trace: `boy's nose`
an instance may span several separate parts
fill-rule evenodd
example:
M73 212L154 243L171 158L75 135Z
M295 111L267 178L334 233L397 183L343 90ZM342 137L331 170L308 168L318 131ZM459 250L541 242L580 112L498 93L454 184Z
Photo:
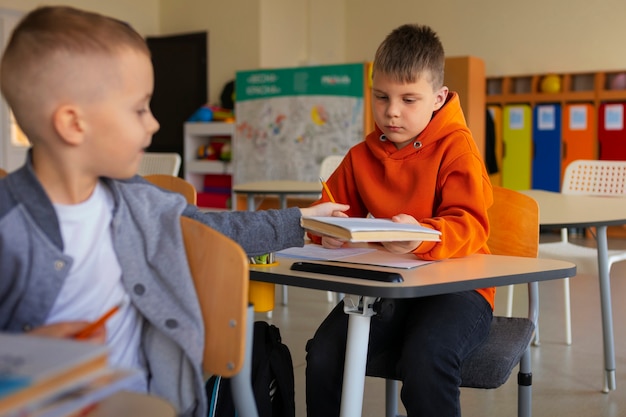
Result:
M399 115L399 106L393 103L391 101L387 107L387 111L386 112L388 117L395 117Z
M151 124L150 129L152 132L152 134L156 133L160 128L160 125L158 121L151 112L152 119L152 123Z

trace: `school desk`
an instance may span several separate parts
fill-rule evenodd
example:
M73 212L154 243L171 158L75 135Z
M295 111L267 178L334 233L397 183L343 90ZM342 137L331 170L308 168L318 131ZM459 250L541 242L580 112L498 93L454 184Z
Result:
M552 228L579 228L596 227L598 266L598 276L599 280L605 368L603 389L605 393L616 389L615 370L616 372L610 286L610 279L608 265L608 255L607 226L626 224L626 199L617 197L606 197L564 194L557 192L538 190L525 190L521 192L535 199L539 205L540 225Z
M321 264L346 266L368 270L375 270L397 272L403 276L403 282L393 283L291 270L291 265L300 259L280 258L277 266L262 268L250 267L250 278L253 280L356 295L359 299L357 305L345 309L349 317L348 337L341 408L341 417L361 416L370 320L374 313L372 306L377 297L396 298L413 298L473 289L563 278L575 275L575 265L568 262L545 259L478 254L466 257L435 262L412 269L400 269L360 265L353 265L321 261L309 261Z

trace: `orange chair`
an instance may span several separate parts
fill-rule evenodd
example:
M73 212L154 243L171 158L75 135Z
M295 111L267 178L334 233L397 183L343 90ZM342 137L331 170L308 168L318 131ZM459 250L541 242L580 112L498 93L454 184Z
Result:
M490 389L499 387L507 381L514 368L519 364L518 379L518 417L530 417L532 413L532 376L530 347L537 321L538 311L538 283L528 283L529 307L528 318L494 317L488 338L464 362L461 374L461 387ZM539 244L539 211L536 201L522 193L494 185L494 203L488 212L491 230L488 245L493 254L514 256L537 257ZM386 378L386 417L396 417L398 406L398 387L396 365L399 352L386 352L369 360L367 366L367 375Z
M193 185L180 177L164 174L153 174L144 176L146 180L164 189L182 194L186 199L189 204L196 205L197 201L197 192Z
M254 312L248 301L249 271L249 261L247 255L236 242L217 231L193 219L182 217L181 222L184 243L188 261L202 313L205 330L203 369L207 374L231 378L233 398L238 416L258 416L251 382L252 343Z

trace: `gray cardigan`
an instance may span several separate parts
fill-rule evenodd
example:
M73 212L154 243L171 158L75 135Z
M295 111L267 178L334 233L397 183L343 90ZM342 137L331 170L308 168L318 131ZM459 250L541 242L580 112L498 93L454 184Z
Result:
M113 245L122 269L122 282L132 301L144 318L141 347L147 361L150 393L164 398L170 402L181 416L206 416L206 402L201 362L204 335L200 310L186 260L179 219L181 215L196 219L234 239L252 256L303 244L304 230L299 226L300 212L298 208L255 212L201 212L194 206L188 206L182 196L161 190L138 177L123 181L103 179L114 195L115 205L112 223ZM21 332L44 324L72 264L72 259L63 253L64 246L54 208L28 162L24 166L0 181L0 331Z

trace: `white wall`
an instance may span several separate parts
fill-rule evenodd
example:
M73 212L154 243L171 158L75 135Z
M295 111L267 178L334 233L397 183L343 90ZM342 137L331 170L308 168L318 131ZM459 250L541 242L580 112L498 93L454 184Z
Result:
M389 31L403 23L416 22L430 25L438 32L449 56L475 55L485 60L487 75L507 75L549 72L576 72L626 69L626 51L623 45L626 38L626 1L622 0L551 0L504 1L500 0L428 0L210 0L65 0L66 4L106 13L127 21L145 35L166 34L205 30L209 31L209 97L212 102L217 102L222 87L239 70L259 68L368 61L372 59L376 48ZM39 5L41 0L0 0L0 7L25 11Z
M438 32L448 56L475 55L485 60L487 75L508 75L553 72L579 72L599 70L626 69L626 25L624 21L626 14L626 0L603 0L599 1L579 0L530 0L522 1L478 0L474 1L456 0L428 1L420 0L345 0L347 4L347 32L346 61L371 60L376 47L392 28L404 23L419 23L428 25Z
M234 78L236 71L263 68L270 68L317 64L331 64L345 62L345 0L232 0L226 1L204 0L160 0L161 33L165 34L204 30L209 32L209 55L208 59L209 101L215 104L219 103L219 96L225 83Z
M201 31L207 31L209 40L208 51L208 69L209 101L214 104L218 104L221 91L226 82L234 78L236 71L258 68L261 61L260 30L260 6L266 0L228 0L224 1L204 0L160 0L161 28L161 34L168 34Z
M132 26L140 33L145 36L159 33L159 0L69 0L61 1L21 0L0 0L0 8L10 9L25 12L42 5L65 5L84 9L112 16L127 22Z

